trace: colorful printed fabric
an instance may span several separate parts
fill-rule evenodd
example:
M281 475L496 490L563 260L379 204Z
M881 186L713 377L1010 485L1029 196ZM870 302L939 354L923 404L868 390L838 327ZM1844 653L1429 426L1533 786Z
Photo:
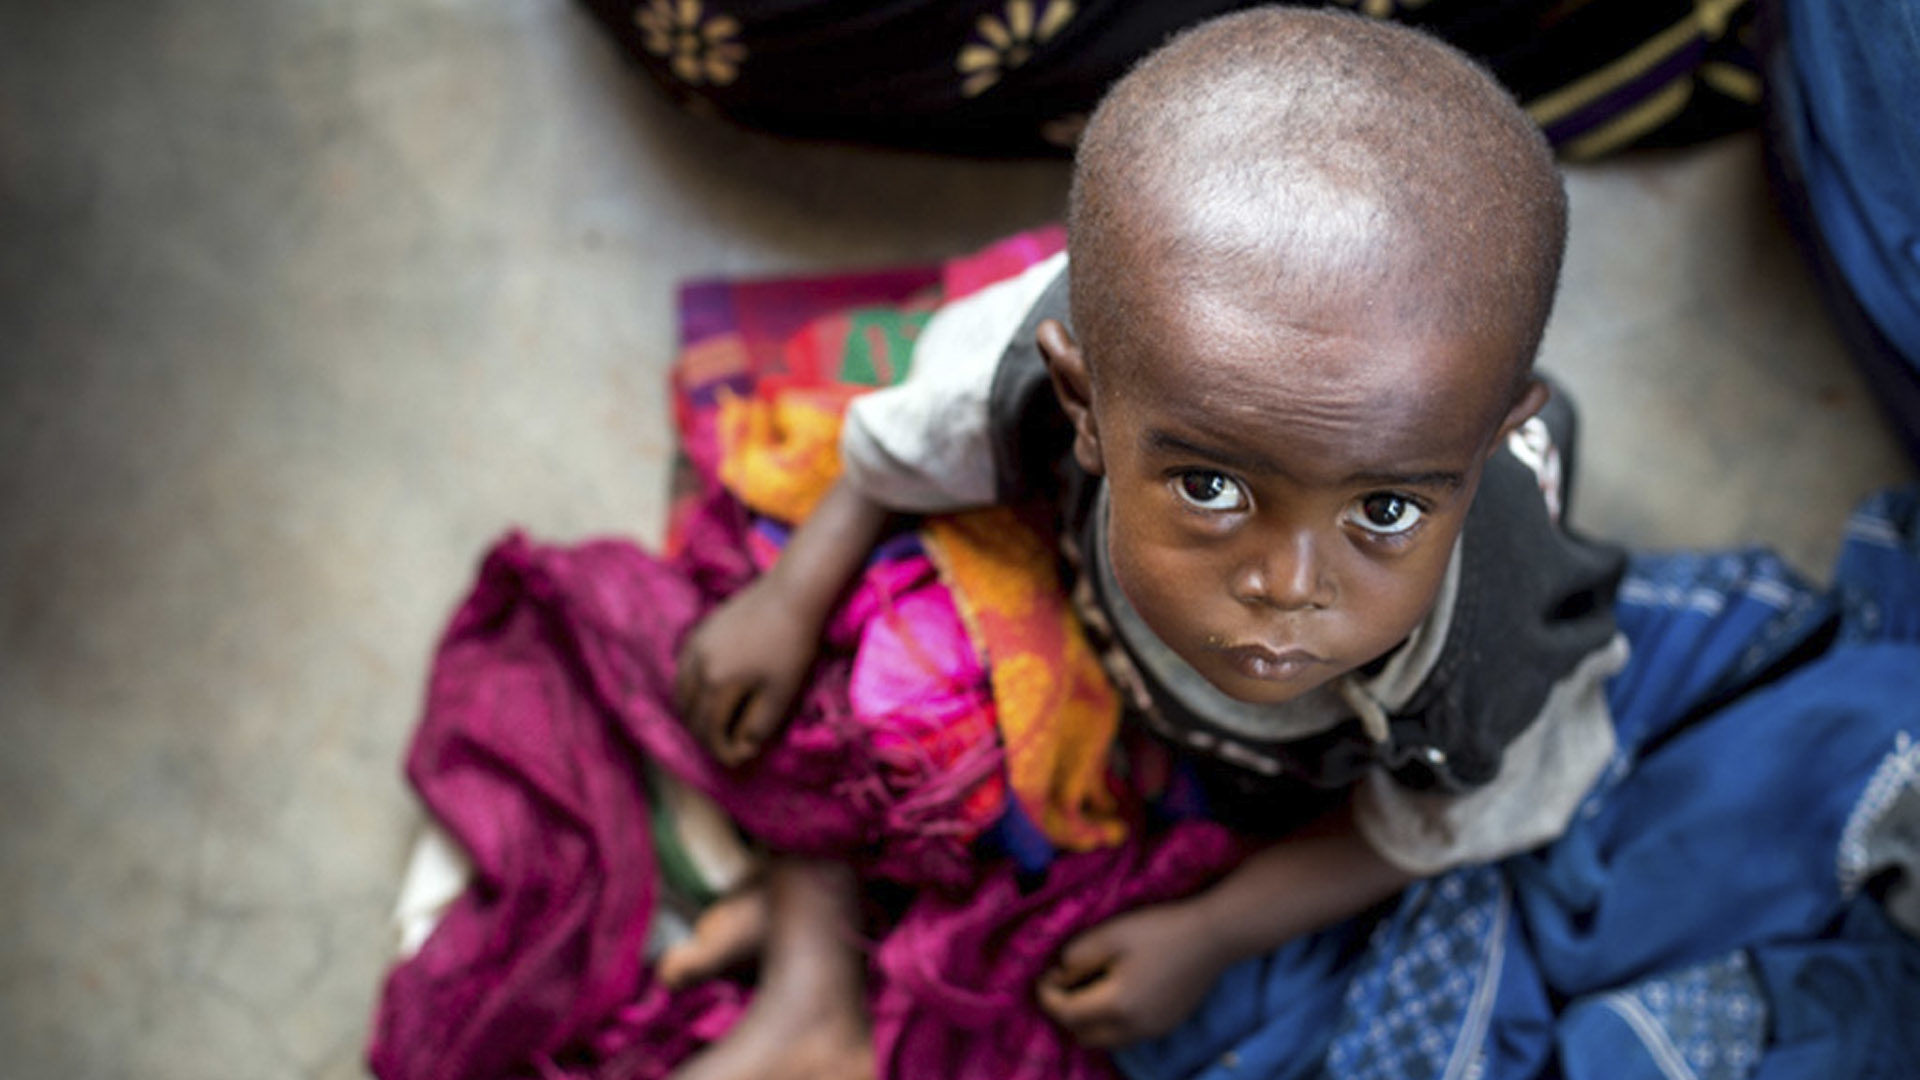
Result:
M942 277L939 268L906 268L826 279L799 278L750 281L708 281L686 284L680 291L681 350L671 375L681 466L674 480L676 498L666 550L678 550L681 518L701 502L702 493L722 486L720 471L725 444L720 428L726 400L750 400L783 386L878 385L894 381L910 363L911 342L939 297Z
M1057 576L1052 538L1004 508L927 521L922 540L949 585L975 645L986 657L1007 780L1025 814L1059 850L1086 850L1119 842L1125 832L1108 776L1108 753L1118 725L1119 703L1072 612ZM750 348L719 328L687 346L699 369L682 377L682 422L691 451L749 510L786 524L804 519L838 475L840 417L851 398L873 384L904 378L910 368L912 339L929 314L926 291L901 306L826 312L792 329L788 338ZM1052 255L1065 241L1057 227L1011 238L953 264L942 274L941 300L955 299ZM912 725L949 754L957 737L937 723ZM748 317L760 300L750 286L735 293L734 312ZM716 365L713 356L736 357L732 367ZM854 708L861 712L861 684L854 684ZM783 311L801 311L799 302L787 300ZM965 673L946 672L939 679L965 678ZM976 800L983 809L991 800L984 791ZM891 712L910 713L893 700ZM695 445L710 437L718 448Z
M927 522L927 540L989 662L1008 781L1027 816L1056 847L1079 852L1118 843L1126 834L1107 769L1120 718L1119 699L1074 613L1055 567L1056 549L1051 537L1006 507Z
M731 499L714 499L686 516L683 554L668 562L621 541L553 548L511 536L490 554L437 655L425 714L408 756L408 776L435 817L472 858L476 878L415 955L389 973L375 1020L368 1064L384 1080L430 1077L655 1078L731 1027L751 995L748 986L722 978L673 994L658 986L641 960L659 893L640 761L653 761L712 798L747 831L775 848L850 861L864 877L909 885L913 902L896 920L876 913L869 991L881 1076L918 1080L1102 1080L1112 1075L1107 1055L1077 1047L1036 1009L1032 984L1069 938L1125 909L1189 894L1232 866L1245 849L1226 829L1196 821L1092 851L1060 853L1038 888L1007 861L985 858L973 842L983 824L979 794L1003 768L991 728L957 739L955 723L991 715L983 680L948 687L945 706L922 679L910 687L911 716L865 716L849 702L885 615L940 596L871 576L830 629L826 653L783 738L739 772L717 769L669 710L678 641L703 613L752 574L747 522ZM920 556L894 558L916 589L943 591ZM943 759L905 722L916 717L955 743ZM868 701L884 702L888 680L877 679ZM938 659L964 665L970 646ZM897 675L926 656L891 665Z
M846 334L859 320L807 321L792 285L770 291L786 304L777 318L760 308L690 353L710 378L681 377L692 487L675 512L676 553L664 559L617 540L557 548L510 536L489 555L437 654L426 711L408 756L408 776L435 817L472 859L475 879L415 955L389 973L374 1026L368 1062L378 1077L657 1077L732 1027L751 996L748 986L722 978L676 993L658 986L641 960L661 888L642 764L665 770L715 801L746 832L776 849L850 862L864 878L906 885L913 899L903 915L875 914L870 993L882 1077L1104 1080L1113 1074L1107 1055L1075 1046L1036 1009L1030 987L1070 937L1127 908L1186 895L1219 875L1242 854L1241 842L1219 827L1195 821L1151 834L1117 828L1093 851L1063 844L1042 884L982 852L978 841L1008 810L1006 766L990 679L949 591L914 535L884 542L827 629L820 663L782 738L747 768L730 772L714 765L669 710L678 642L713 605L746 583L777 547L782 529L752 515L716 482L726 466L717 406L723 392L752 394L764 370L801 387L824 352L778 348L738 327L786 325L789 342ZM1022 238L944 276L959 288L976 287L1059 237ZM1056 753L1039 772L1065 792L1088 773ZM707 316L743 301L739 290L697 291ZM1112 808L1084 796L1050 819L1070 822L1085 807ZM1014 608L996 594L975 611ZM964 527L947 552L972 550Z
M901 144L962 154L1060 154L1071 148L1100 95L1138 59L1174 33L1208 18L1250 6L1250 0L1148 4L1117 0L971 0L961 3L772 0L582 0L610 35L668 92L695 110L790 135ZM1404 0L1340 0L1362 14L1422 28L1477 58L1509 88L1567 157L1591 158L1629 147L1693 142L1755 124L1762 91L1751 40L1754 0Z
M793 389L815 395L816 404L864 387L885 386L904 378L910 368L912 343L938 303L961 298L1048 257L1065 246L1064 229L1050 226L1019 234L946 264L817 277L747 280L705 280L684 284L679 293L681 348L671 376L682 468L675 477L676 518L699 503L702 493L724 485L720 470L726 444L720 429L726 400L767 403ZM670 523L667 550L678 550L678 528ZM770 418L762 430L776 430Z
M1122 833L1110 798L1103 802L1106 759L1118 706L1092 695L1092 734L1073 740L1088 722L1071 722L1035 735L1029 718L1010 740L1007 724L1090 698L1085 686L1106 687L1066 613L1049 558L988 562L1026 527L1008 521L1014 531L942 526L937 550L927 537L903 536L883 545L834 625L858 642L846 688L848 707L865 748L887 762L913 762L943 811L957 801L965 812L960 820L936 820L912 811L928 795L899 785L888 825L898 844L929 830L968 845L1002 814L1009 786L1058 846L1074 850L1117 841ZM839 474L839 423L847 402L867 388L905 378L910 369L912 343L937 302L959 297L1050 256L1065 243L1059 228L1015 236L941 268L936 282L913 270L844 279L697 285L683 291L702 306L683 319L688 360L675 375L684 445L697 470L687 500L709 504L729 494L759 519L745 544L757 567L770 565L790 524L804 519ZM1029 622L1055 631L1045 640L1028 630L1020 645L1040 649L1046 670L1074 673L1068 680L1018 678L1030 658L1003 646ZM850 294L886 295L910 284L919 286L898 302L837 308ZM990 566L957 591L951 569ZM947 577L937 582L923 551L935 550ZM749 832L784 848L791 844L749 826ZM982 621L982 610L1004 613L997 621ZM1062 745L1079 755L1062 764ZM1029 531L1025 551L1040 546ZM688 761L684 769L712 772ZM1063 685L1079 695L1048 690Z
M842 415L852 390L795 390L777 394L758 393L748 398L726 395L721 400L717 429L722 448L719 471L723 485L751 511L782 522L798 522L809 516L840 473L839 442Z

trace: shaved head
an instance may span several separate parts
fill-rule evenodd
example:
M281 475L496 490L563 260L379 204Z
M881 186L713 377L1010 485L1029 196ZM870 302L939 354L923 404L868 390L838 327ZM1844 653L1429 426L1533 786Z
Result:
M1115 85L1095 113L1078 147L1069 219L1075 328L1092 355L1101 354L1107 334L1124 334L1140 289L1173 279L1192 289L1247 287L1312 299L1316 287L1362 289L1396 319L1449 331L1497 334L1513 355L1500 357L1517 393L1524 385L1552 303L1565 241L1565 198L1550 148L1507 93L1463 54L1417 31L1342 13L1268 7L1215 19L1173 38Z

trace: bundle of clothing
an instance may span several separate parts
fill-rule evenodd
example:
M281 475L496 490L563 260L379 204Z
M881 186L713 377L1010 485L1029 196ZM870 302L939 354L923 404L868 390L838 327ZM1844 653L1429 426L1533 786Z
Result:
M439 648L407 775L459 854L459 889L386 978L368 1057L381 1078L659 1077L726 1032L751 999L751 977L722 977L670 992L649 967L689 862L669 786L698 792L758 845L849 862L869 886L869 1003L882 1078L1340 1076L1908 1076L1920 1068L1920 889L1920 492L1881 496L1856 515L1832 587L1815 588L1763 551L1636 557L1616 612L1634 657L1608 688L1619 748L1566 835L1540 851L1427 879L1376 910L1230 970L1191 1019L1167 1037L1109 1054L1081 1049L1039 1013L1030 988L1071 936L1131 908L1192 894L1232 867L1253 842L1202 818L1181 815L1127 771L1118 705L1059 591L1050 539L1011 510L928 520L883 542L830 626L821 661L784 737L749 767L714 766L671 714L675 649L691 625L764 566L835 473L836 418L851 394L904 376L914 335L935 307L1042 260L1062 245L1059 230L1041 230L941 267L819 280L702 283L682 291L684 350L674 375L683 482L664 554L615 539L558 547L511 535L491 550Z
M1207 0L1146 4L1115 0L976 0L966 3L822 0L582 0L605 32L664 89L693 109L781 134L901 145L942 152L996 155L1058 155L1070 149L1099 97L1136 61L1183 28L1252 5L1248 0ZM1754 0L1341 0L1359 13L1419 27L1475 57L1520 100L1566 157L1592 158L1628 147L1688 144L1755 124L1762 92L1751 40Z

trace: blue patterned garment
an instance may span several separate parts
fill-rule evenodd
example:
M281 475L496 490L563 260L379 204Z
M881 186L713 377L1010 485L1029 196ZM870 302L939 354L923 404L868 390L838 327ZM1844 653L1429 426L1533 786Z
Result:
M1619 594L1618 617L1634 656L1608 689L1620 751L1560 840L1495 866L1463 868L1411 887L1387 913L1348 923L1235 969L1187 1024L1166 1038L1126 1049L1116 1059L1132 1080L1325 1077L1394 1080L1826 1080L1831 1077L1920 1078L1920 758L1920 490L1870 499L1853 518L1832 588L1818 590L1766 551L1636 557Z
M1488 1025L1499 976L1510 910L1505 883L1497 868L1482 865L1413 885L1394 914L1375 929L1366 954L1346 992L1340 1028L1327 1057L1327 1076L1365 1080L1466 1076Z
M1760 1064L1768 1027L1768 1007L1745 951L1716 960L1656 976L1580 1002L1565 1011L1559 1025L1560 1058L1568 1067L1567 1080L1621 1080L1641 1076L1666 1080L1749 1080Z

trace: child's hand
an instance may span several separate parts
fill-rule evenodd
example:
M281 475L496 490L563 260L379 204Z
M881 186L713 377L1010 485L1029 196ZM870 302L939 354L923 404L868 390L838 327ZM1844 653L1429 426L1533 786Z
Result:
M722 604L694 629L679 651L675 707L690 730L724 766L734 767L754 758L783 725L811 667L820 628L805 616L773 576L760 577Z
M1085 1047L1107 1048L1165 1034L1185 1019L1198 1005L1226 965L1214 938L1193 904L1173 903L1145 908L1119 916L1074 938L1063 950L1055 966L1040 979L1036 991L1041 1008Z
M835 483L806 520L798 524L774 566L720 606L692 631L679 652L675 707L692 732L724 766L735 767L751 759L779 732L809 673L820 637L838 596L855 577L891 515L845 479Z

